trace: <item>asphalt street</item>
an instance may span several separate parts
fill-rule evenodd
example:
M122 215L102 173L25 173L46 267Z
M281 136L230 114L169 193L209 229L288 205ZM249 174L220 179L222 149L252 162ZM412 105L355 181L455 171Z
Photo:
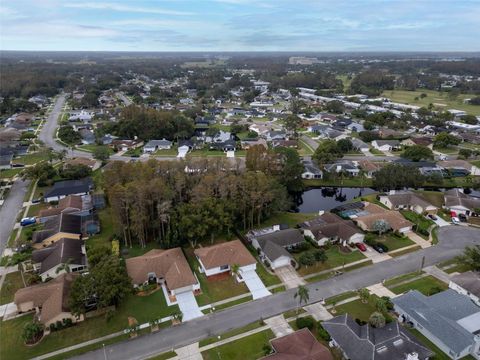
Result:
M12 230L16 222L17 216L22 208L24 198L28 190L30 184L30 180L25 180L17 179L13 184L7 197L0 209L0 259L6 246Z
M268 297L243 304L172 327L167 328L156 333L142 336L105 347L105 354L103 349L90 352L74 358L85 360L100 360L111 359L122 360L145 359L161 353L169 351L230 330L244 326L252 322L267 318L295 308L299 305L294 298L295 288ZM438 230L439 244L435 246L352 271L330 279L307 285L310 291L310 304L332 296L378 283L385 279L417 270L422 266L429 266L452 258L460 254L466 246L480 244L480 230L461 226L447 226Z

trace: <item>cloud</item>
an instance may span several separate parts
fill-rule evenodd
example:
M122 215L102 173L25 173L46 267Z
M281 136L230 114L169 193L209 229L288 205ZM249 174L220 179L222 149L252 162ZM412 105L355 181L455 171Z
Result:
M81 2L77 3L64 4L63 6L69 8L89 9L96 10L108 10L120 12L141 13L157 14L168 15L176 15L181 16L194 15L194 13L182 11L159 8L150 8L138 6L126 5L118 3L104 2L87 2L85 3Z

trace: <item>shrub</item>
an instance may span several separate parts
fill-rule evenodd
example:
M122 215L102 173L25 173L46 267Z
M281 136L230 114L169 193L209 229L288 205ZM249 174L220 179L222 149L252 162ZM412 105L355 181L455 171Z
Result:
M357 318L355 318L355 322L361 326L365 325L366 323L367 325L367 322Z
M57 330L60 330L64 327L62 321L58 320L56 323L56 326Z
M315 264L315 258L314 254L310 252L306 252L299 257L299 263L302 265L307 266L311 266Z
M321 322L318 322L317 325L317 333L320 338L326 341L330 341L331 340L331 336L329 334L323 327L321 324Z
M328 259L327 255L326 255L324 250L315 250L313 254L316 261L322 262L323 263Z
M57 330L56 327L55 323L51 323L49 326L50 331L53 332Z
M312 331L315 326L315 320L310 316L306 316L308 317L300 317L296 319L296 324L299 329L307 328Z
M22 336L23 340L27 343L32 343L36 341L41 335L43 333L43 329L44 329L43 325L37 322L26 323L23 329Z
M105 313L105 320L108 322L114 317L115 313L116 312L112 309L108 309Z

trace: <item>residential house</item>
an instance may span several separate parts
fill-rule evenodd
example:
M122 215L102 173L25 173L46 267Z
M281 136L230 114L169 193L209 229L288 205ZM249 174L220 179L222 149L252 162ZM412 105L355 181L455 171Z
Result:
M401 143L399 144L406 146L411 146L418 145L427 147L431 149L433 148L433 139L430 137L411 137L401 141Z
M302 179L322 179L323 177L323 172L311 161L305 160L302 162L304 166L304 170L301 175Z
M358 176L360 172L360 170L355 162L347 160L340 160L332 164L328 164L324 166L324 170L329 173L338 173L336 174L342 173L346 174L349 176Z
M352 360L427 360L435 354L422 345L396 321L392 321L381 328L374 328L368 324L364 325L360 325L352 318L348 314L344 314L323 322L322 325L331 336L333 345L336 346L343 352L344 358Z
M82 129L78 131L82 139L81 140L82 144L86 145L95 144L96 139L95 134L90 130L86 129Z
M359 166L363 174L368 178L372 178L375 173L382 168L379 164L372 162L368 160L361 160L359 161L358 162Z
M131 149L133 149L139 146L141 146L142 143L137 140L123 139L113 139L110 144L110 146L116 149L118 149L118 151L127 151Z
M452 276L450 279L449 287L454 290L460 294L467 296L476 304L480 307L480 273L473 271L469 271Z
M78 215L67 213L62 213L46 221L42 230L35 231L32 237L33 247L37 249L50 245L64 238L78 239L82 239L83 233L83 224L82 217Z
M288 229L284 230L279 230L252 238L252 244L260 253L260 258L267 261L270 265L272 269L290 265L294 260L292 255L287 250L299 245L305 241L301 232L297 229Z
M57 216L62 213L77 214L83 210L89 211L90 209L84 207L84 203L82 197L78 195L69 195L59 200L58 206L42 209L40 210L37 219L38 222L43 223L52 218Z
M50 278L55 278L64 273L69 272L80 272L87 269L87 262L85 246L85 242L81 240L69 238L61 238L61 239L45 248L33 251L32 256L32 261L43 281L44 281Z
M363 231L375 232L375 223L378 221L385 221L390 227L392 231L396 231L403 234L410 232L412 229L413 224L402 216L398 211L386 210L377 205L367 202L366 202L362 212L351 218Z
M384 205L391 210L399 210L406 209L411 210L419 214L435 214L438 210L438 208L430 203L424 198L420 195L410 191L406 192L399 192L393 191L388 195L384 195L379 197L379 201Z
M79 111L81 112L71 112L69 117L68 120L69 122L76 121L87 122L91 122L93 117L93 112L91 112L84 110Z
M380 151L390 151L395 150L400 148L400 142L397 140L373 140L371 143L374 148Z
M438 166L448 170L451 174L459 171L465 173L473 175L478 176L480 175L480 168L472 164L467 161L459 159L455 160L450 160L438 161L437 164Z
M143 153L152 153L158 150L167 150L171 149L172 145L172 142L163 138L165 139L159 140L151 140L146 144L144 145L143 149Z
M209 145L209 149L214 150L220 150L226 152L231 151L235 151L236 149L236 141L232 139L222 142L218 142L212 143Z
M479 143L480 145L480 137L479 135L466 132L461 132L463 133L458 134L458 138L459 136L462 140L464 142L478 145Z
M68 166L83 165L88 167L92 169L92 170L96 168L97 164L97 161L93 159L83 158L84 157L80 157L78 158L74 158L65 160L65 164L64 167Z
M180 247L165 250L159 249L153 249L143 255L126 259L126 266L129 277L132 279L132 283L136 286L151 282L155 282L164 286L171 297L181 293L200 290L200 286L198 281L194 275Z
M259 138L255 139L245 139L240 141L242 149L247 150L252 147L258 145L263 146L266 150L268 147L266 140L262 138Z
M330 242L334 243L338 242L343 245L359 243L363 242L364 238L364 234L357 228L351 220L345 220L335 214L329 213L324 213L310 222L304 222L301 226L304 235L309 237L316 242L318 246L323 246Z
M273 130L271 131L270 131L265 134L266 138L267 141L270 142L276 140L285 140L286 138L286 132L282 130Z
M249 126L249 131L251 131L256 132L259 136L266 137L267 133L268 133L271 131L271 127L263 124L259 124L255 123Z
M317 134L321 134L325 132L325 131L330 127L326 125L314 124L316 125L312 125L307 128L307 131Z
M264 357L260 360L333 360L333 357L328 348L317 341L317 340L307 328L303 328L292 333L281 337L270 340L270 343L274 353Z
M12 167L13 153L8 154L0 155L0 170L10 169Z
M444 207L448 210L456 215L461 214L465 215L470 216L478 214L480 207L480 198L473 197L464 193L459 189L456 188L445 191L444 196Z
M466 296L460 294L453 290L450 289L427 297L415 289L392 299L395 311L399 314L399 318L412 326L426 337L448 356L452 359L459 359L471 354L476 359L480 359L480 308Z
M271 294L266 288L256 272L256 260L240 240L235 240L226 242L207 247L203 247L195 250L194 252L200 264L200 271L205 274L208 278L213 278L222 274L229 274L234 266L238 266L238 273L233 274L239 282L244 282L251 292L254 300Z
M298 141L296 140L273 140L272 143L272 147L281 147L294 148L294 149L298 148Z
M370 148L368 144L357 138L352 138L351 140L354 151L355 150L363 152L369 151Z
M93 187L93 182L90 177L78 180L70 180L62 181L54 183L53 188L47 192L44 196L44 201L47 202L58 201L63 198L69 195L86 195L91 191Z
M19 313L28 312L32 310L36 312L36 317L43 325L48 326L64 319L69 319L74 323L83 320L83 316L77 317L70 312L69 303L69 297L71 286L77 275L78 274L63 274L48 282L23 288L16 292L14 298L14 302L17 307Z

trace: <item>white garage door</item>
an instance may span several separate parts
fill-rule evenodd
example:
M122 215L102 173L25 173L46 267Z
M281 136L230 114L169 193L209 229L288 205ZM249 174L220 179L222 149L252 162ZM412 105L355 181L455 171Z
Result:
M281 267L290 265L290 258L286 257L287 256L283 256L275 260L272 264L272 268L275 269Z
M259 277L255 270L248 270L241 273L242 278L245 280L245 283L251 293L254 300L260 298L271 295L271 292L267 290L267 289Z
M175 296L181 312L183 313L183 321L186 321L203 316L204 315L200 310L197 303L195 298L193 292L190 291L177 294Z

